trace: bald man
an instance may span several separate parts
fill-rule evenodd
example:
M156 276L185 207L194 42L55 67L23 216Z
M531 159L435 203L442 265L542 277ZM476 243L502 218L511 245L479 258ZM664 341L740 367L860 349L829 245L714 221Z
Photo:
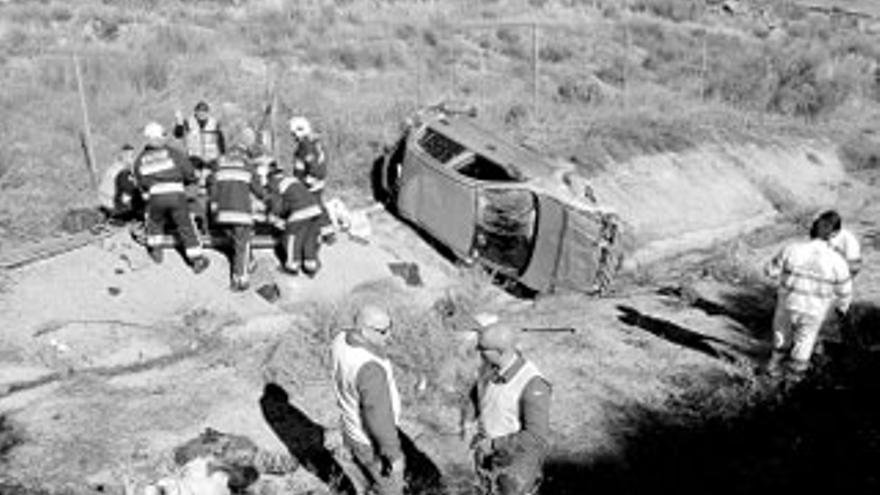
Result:
M495 322L480 330L477 345L482 361L482 371L472 394L479 431L470 443L475 452L476 469L485 493L495 495L526 495L536 493L540 484L542 464L549 448L549 417L552 387L534 364L522 356L517 348L518 329L505 322Z
M361 308L355 315L354 328L341 331L334 339L332 345L333 376L336 396L341 412L341 423L344 440L365 480L369 492L384 495L399 495L403 493L404 459L398 434L398 426L401 407L400 399L391 364L385 353L390 336L392 324L389 314L379 307L368 305Z

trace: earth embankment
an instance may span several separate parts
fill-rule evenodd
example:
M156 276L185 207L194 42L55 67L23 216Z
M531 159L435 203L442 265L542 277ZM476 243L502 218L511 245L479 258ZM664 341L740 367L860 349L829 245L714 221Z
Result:
M648 262L696 248L703 248L773 222L781 215L792 215L835 206L841 184L846 180L846 171L833 145L825 142L805 140L771 144L708 145L686 151L647 155L613 165L591 179L597 200L614 208L631 228L635 244L633 259L637 262Z

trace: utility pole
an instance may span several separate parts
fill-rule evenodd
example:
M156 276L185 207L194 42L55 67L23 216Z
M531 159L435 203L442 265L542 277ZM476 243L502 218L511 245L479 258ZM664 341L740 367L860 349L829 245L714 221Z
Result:
M87 169L89 173L90 182L93 190L97 191L97 182L96 173L94 167L94 153L90 126L90 122L87 104L79 61L78 55L74 52L72 56L75 70L75 73L80 101L84 127L80 135L81 146L84 152Z
M531 26L532 32L532 57L533 61L532 74L532 107L533 121L537 121L538 115L538 92L539 56L538 23L533 22Z

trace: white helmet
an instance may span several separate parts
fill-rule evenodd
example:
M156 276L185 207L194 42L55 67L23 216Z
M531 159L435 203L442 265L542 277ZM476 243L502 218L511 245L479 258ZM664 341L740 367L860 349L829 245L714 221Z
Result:
M165 138L165 131L162 125L158 123L154 122L150 122L145 126L144 131L144 136L148 139L153 140L157 140Z
M311 135L312 131L311 125L309 121L304 117L300 116L295 116L290 119L289 124L289 128L291 133L298 138L302 138Z

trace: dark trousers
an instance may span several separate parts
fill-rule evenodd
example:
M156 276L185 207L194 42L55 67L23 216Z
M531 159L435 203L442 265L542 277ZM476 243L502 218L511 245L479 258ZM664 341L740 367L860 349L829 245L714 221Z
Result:
M251 242L253 235L253 226L244 224L227 224L221 226L224 232L231 242L230 247L230 270L232 280L246 282L248 278L248 265L251 254Z
M402 495L404 491L404 471L386 473L381 460L375 453L372 447L350 439L347 435L343 434L344 441L350 452L353 460L365 482L370 493L377 495Z
M305 262L310 263L317 262L319 246L318 239L320 232L320 216L310 218L287 223L283 237L283 242L285 253L285 261L288 266L292 265L297 267Z
M181 193L169 193L167 194L157 194L150 197L147 209L146 221L147 243L148 247L158 247L163 244L168 227L172 225L180 237L187 257L191 259L202 255L201 245L190 215L185 194Z

